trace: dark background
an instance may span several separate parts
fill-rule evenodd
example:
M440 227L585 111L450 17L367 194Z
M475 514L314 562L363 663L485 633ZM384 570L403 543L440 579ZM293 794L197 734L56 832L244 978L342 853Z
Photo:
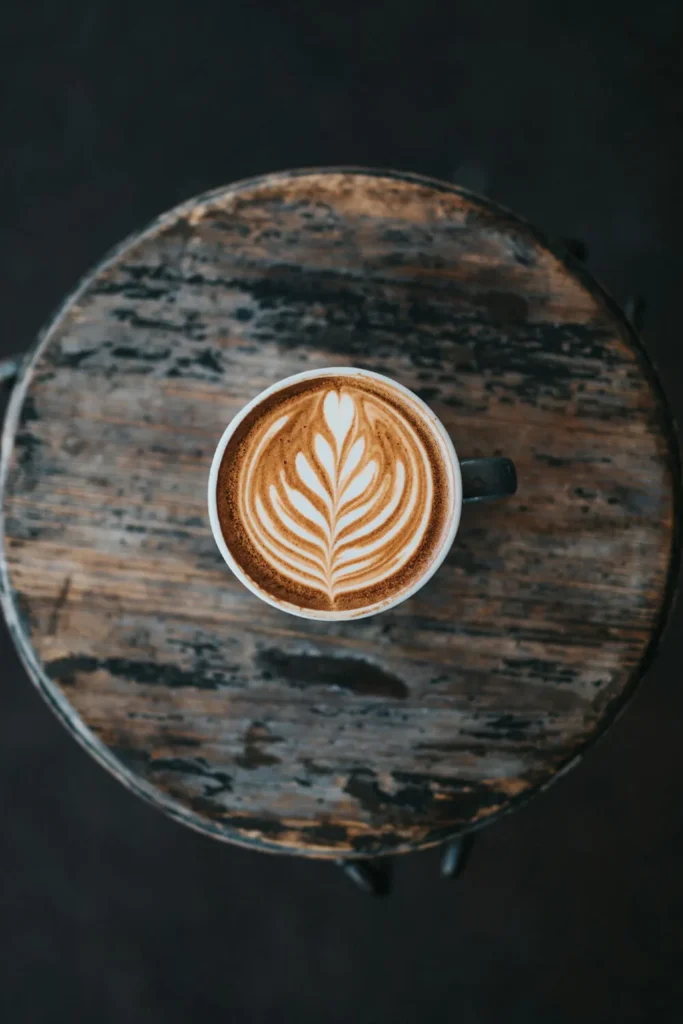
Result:
M683 3L653 0L640 4L509 2L340 4L66 0L25 3L8 0L0 8L0 353L25 350L65 293L110 246L166 208L199 191L248 175L303 165L366 164L424 172L484 191L553 234L584 237L590 249L589 265L618 300L641 291L650 301L645 338L679 418L683 411L680 330L683 187ZM399 859L394 897L382 904L362 895L334 866L247 852L195 835L129 795L78 747L46 709L20 666L3 626L0 635L0 1020L7 1023L172 1024L189 1021L409 1024L436 1021L478 1022L674 1021L683 1015L683 788L681 654L683 610L679 607L654 667L622 718L577 769L526 807L482 833L463 880L440 882L436 852Z

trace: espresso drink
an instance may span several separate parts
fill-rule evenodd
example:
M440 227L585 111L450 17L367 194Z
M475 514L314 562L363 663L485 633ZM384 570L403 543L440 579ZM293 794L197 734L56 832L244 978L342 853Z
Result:
M290 609L330 617L352 617L378 610L415 586L437 560L452 525L456 501L453 458L441 433L420 401L382 377L330 374L297 381L263 398L239 423L225 447L217 479L216 505L220 528L231 557L258 592Z

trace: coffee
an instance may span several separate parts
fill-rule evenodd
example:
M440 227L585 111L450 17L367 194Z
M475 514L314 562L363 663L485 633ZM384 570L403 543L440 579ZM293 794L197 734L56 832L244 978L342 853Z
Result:
M219 528L232 561L255 592L288 610L323 618L357 617L397 602L428 575L452 537L459 506L452 448L437 420L417 397L383 377L360 372L329 371L322 375L310 375L267 393L247 410L228 439L218 469L215 500Z

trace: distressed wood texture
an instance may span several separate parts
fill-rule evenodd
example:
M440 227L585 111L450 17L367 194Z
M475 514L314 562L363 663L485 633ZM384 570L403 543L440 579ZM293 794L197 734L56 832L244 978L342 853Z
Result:
M612 720L649 659L669 606L678 562L675 528L678 463L670 420L651 368L625 318L579 265L505 210L447 185L397 174L350 171L274 175L215 192L178 208L123 245L91 275L55 318L28 363L7 415L4 451L4 608L23 658L42 693L83 744L127 785L187 824L218 837L270 849L333 857L415 849L483 824L553 779ZM464 510L461 531L444 566L419 594L393 611L362 621L333 624L295 619L260 602L234 579L215 548L208 523L205 488L213 450L231 416L254 394L287 374L325 365L354 365L387 374L425 397L448 428L461 456L505 454L516 461L520 485L515 499Z

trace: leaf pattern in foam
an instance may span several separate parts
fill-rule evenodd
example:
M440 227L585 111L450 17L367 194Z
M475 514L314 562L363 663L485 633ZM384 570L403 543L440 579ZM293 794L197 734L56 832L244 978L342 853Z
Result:
M324 592L332 605L341 593L372 586L396 572L410 558L424 534L429 514L424 481L432 482L426 454L416 432L393 410L344 390L327 392L322 402L322 417L310 417L316 428L306 427L298 441L293 474L282 468L265 492L247 498L253 542L275 570L294 582ZM268 444L273 440L273 432L267 431ZM278 420L282 430L288 418Z

